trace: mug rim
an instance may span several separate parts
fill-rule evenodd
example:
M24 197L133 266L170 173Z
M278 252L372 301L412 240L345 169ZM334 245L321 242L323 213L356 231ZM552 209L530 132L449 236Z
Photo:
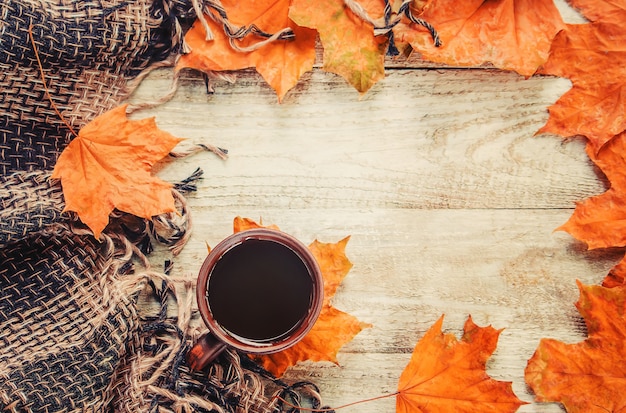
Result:
M315 258L308 248L300 241L294 237L281 231L267 228L255 228L234 233L221 241L212 249L204 261L199 272L196 289L196 299L201 317L211 333L219 340L237 349L247 353L260 354L268 354L278 352L294 345L302 339L310 330L318 319L323 304L324 284L319 266ZM307 313L292 330L286 332L282 338L265 342L257 342L253 340L242 340L222 327L213 317L206 296L211 273L217 263L227 252L249 240L255 240L272 241L290 249L300 259L307 269L313 284L311 305Z

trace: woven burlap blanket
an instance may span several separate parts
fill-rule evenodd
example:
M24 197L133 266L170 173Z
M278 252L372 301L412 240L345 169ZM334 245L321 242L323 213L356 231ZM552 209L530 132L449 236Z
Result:
M63 213L64 203L60 183L49 178L57 157L73 136L53 109L51 98L71 127L77 130L96 116L122 103L132 91L132 81L154 64L183 52L181 41L184 30L204 5L198 0L0 0L0 410L14 412L105 412L170 411L263 412L288 411L274 395L279 394L297 404L303 396L317 407L320 400L313 385L302 383L287 385L257 367L247 357L228 350L204 372L190 372L184 357L199 332L189 327L192 314L191 283L169 279L167 266L160 271L149 270L145 258L155 240L175 244L185 239L188 229L183 195L175 191L180 213L145 221L116 211L99 241L70 214ZM159 304L154 315L139 312L137 302L139 295L153 297ZM177 316L168 316L167 305L176 302ZM29 31L42 60L39 67ZM48 80L49 97L44 86L43 77Z

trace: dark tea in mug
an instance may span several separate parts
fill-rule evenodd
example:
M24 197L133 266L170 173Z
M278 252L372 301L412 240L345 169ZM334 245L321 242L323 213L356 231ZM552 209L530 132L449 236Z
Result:
M281 351L298 343L313 326L320 313L323 302L324 289L322 276L315 258L306 246L292 236L278 231L260 228L239 232L226 238L213 249L203 263L198 276L196 295L199 312L210 331L201 337L188 353L187 360L192 369L201 370L228 346L252 354L267 354Z
M256 343L275 342L290 334L308 314L313 298L313 281L306 266L300 257L290 248L276 241L257 239L250 239L232 248L223 254L210 273L206 295L207 303L213 318L224 331L242 341Z

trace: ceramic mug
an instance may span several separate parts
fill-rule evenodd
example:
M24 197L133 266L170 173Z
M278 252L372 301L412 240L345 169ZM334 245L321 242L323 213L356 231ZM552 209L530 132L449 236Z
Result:
M199 311L209 331L199 339L189 352L187 357L190 368L200 371L228 346L251 354L270 354L293 346L303 338L318 318L323 302L323 281L318 264L307 247L295 238L280 231L262 228L243 231L229 236L212 249L202 266L198 276L196 294Z

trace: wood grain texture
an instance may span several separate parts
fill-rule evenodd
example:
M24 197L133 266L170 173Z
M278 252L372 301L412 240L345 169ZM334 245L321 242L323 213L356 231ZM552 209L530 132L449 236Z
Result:
M211 177L197 196L209 196L211 205L265 206L280 205L300 208L373 207L408 208L571 208L575 201L604 190L602 184L592 172L580 141L566 143L559 137L534 137L535 132L547 121L547 107L569 88L569 81L548 77L525 79L515 74L491 70L392 70L386 78L362 98L338 76L315 70L279 105L274 94L257 75L246 71L234 85L218 84L214 95L207 95L200 80L195 77L184 82L175 99L153 111L146 111L141 115L156 115L159 126L196 143L209 142L228 149L232 157L226 162L221 162L210 155L198 156L177 163L175 170L162 176L175 178L208 161L207 174ZM142 89L165 90L169 85L168 78L156 78L143 84Z
M589 251L564 233L552 231L568 219L576 202L606 190L606 184L584 154L584 141L534 135L547 119L546 108L570 87L569 81L550 77L523 78L515 74L487 69L435 69L414 64L388 68L387 77L362 97L340 78L315 68L279 105L273 91L252 71L240 72L236 83L214 82L215 94L207 94L201 77L187 72L174 99L158 108L139 112L134 117L156 116L159 126L194 143L211 143L229 150L230 157L225 162L206 152L167 165L159 174L167 180L180 180L201 166L206 173L196 192L187 196L195 227L191 240L175 262L174 274L194 279L206 253L206 243L214 245L232 232L232 220L237 214L273 223L305 242L335 242L350 234L347 253L354 266L334 299L335 306L373 324L340 351L338 367L329 363L305 363L287 371L287 380L310 380L319 385L325 402L334 406L394 391L415 344L440 315L445 314L444 329L459 335L469 314L477 324L503 328L498 347L488 365L488 373L498 380L512 381L515 393L530 404L519 408L520 412L563 412L558 403L537 404L523 382L523 369L543 336L575 343L585 338L584 324L573 306L579 295L574 280L597 284L622 255L619 251ZM154 99L166 93L172 73L163 69L152 74L135 93L134 102ZM394 412L395 400L391 397L344 410L367 413ZM160 249L151 259L157 267L170 255ZM142 302L146 309L155 303Z

